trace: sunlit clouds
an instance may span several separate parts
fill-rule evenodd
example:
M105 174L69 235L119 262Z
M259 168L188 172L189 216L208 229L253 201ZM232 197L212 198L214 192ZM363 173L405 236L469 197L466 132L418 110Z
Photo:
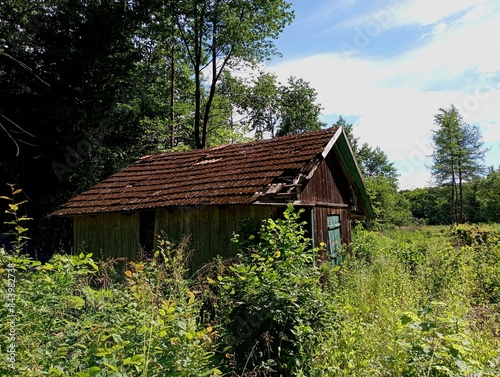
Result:
M487 156L487 164L500 165L500 50L497 46L500 33L500 3L489 1L480 2L467 0L447 1L413 1L374 2L368 12L358 1L322 2L315 1L314 6L327 10L320 19L317 10L301 9L297 3L297 25L292 25L292 33L298 34L303 14L309 21L302 24L318 41L316 31L310 24L315 15L319 24L328 24L331 31L324 34L326 47L318 48L318 53L298 58L287 59L287 50L292 55L299 56L300 45L289 46L286 34L278 46L284 55L282 59L275 60L268 69L277 74L280 81L284 82L291 75L303 78L318 91L318 99L323 107L324 119L330 121L339 115L356 119L354 132L362 141L382 148L400 170L400 188L422 187L429 184L428 160L425 156L432 152L429 145L432 135L434 114L442 107L446 108L453 104L458 108L466 121L480 126L487 146L492 147ZM333 21L328 23L326 17L330 17ZM337 19L340 13L344 19Z

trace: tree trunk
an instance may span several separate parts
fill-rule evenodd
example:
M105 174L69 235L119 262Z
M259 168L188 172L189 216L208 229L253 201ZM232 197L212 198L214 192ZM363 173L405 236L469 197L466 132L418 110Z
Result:
M195 60L194 64L195 78L195 117L194 121L195 143L197 149L202 149L206 147L205 143L200 136L201 116L202 111L201 106L201 72L202 50L202 43L201 43L203 32L203 21L204 23L203 15L200 15L200 19L198 19L198 14L196 5L194 5L195 9L195 24L194 37L195 41L194 45L195 49Z
M451 216L452 224L458 224L457 204L456 195L456 182L455 173L454 160L452 155L451 162L451 188L452 186L451 195Z
M460 165L458 169L459 183L459 206L460 204L459 211L459 223L464 223L464 212L463 193L463 184L462 169Z
M170 121L171 131L170 144L172 150L175 145L175 110L174 112L175 102L174 98L175 94L175 36L173 39L171 50L171 54L170 77L171 82L170 93ZM174 36L175 26L172 26L172 36Z

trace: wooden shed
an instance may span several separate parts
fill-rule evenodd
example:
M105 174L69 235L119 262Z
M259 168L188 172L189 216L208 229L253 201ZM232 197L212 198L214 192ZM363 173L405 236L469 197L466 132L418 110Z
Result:
M331 128L326 130L247 143L220 146L209 149L174 152L145 156L130 166L104 180L59 208L53 215L74 217L74 246L76 250L83 248L97 256L137 258L139 248L153 249L156 235L163 231L170 240L178 240L184 235L190 235L193 254L192 267L196 267L218 255L229 256L234 254L234 246L231 241L233 232L240 233L244 223L258 227L262 220L280 215L289 202L304 210L303 219L307 221L309 235L315 245L325 242L332 258L337 258L340 243L351 242L351 220L363 218L373 214L361 173L346 136L342 128Z

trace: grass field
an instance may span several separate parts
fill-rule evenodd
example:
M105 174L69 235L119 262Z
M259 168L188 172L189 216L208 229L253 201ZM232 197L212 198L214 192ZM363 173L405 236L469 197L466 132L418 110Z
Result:
M67 256L57 255L44 265L21 256L0 254L0 375L10 376L305 376L500 376L500 239L498 227L421 227L372 232L356 228L353 245L346 249L344 261L341 267L314 266L314 249L310 251L293 214L287 220L264 224L258 241L242 248L242 255L229 266L221 261L215 262L195 279L188 279L184 268L185 246L162 243L155 259L136 263L121 262L124 268L114 268L112 261L94 262L90 255Z

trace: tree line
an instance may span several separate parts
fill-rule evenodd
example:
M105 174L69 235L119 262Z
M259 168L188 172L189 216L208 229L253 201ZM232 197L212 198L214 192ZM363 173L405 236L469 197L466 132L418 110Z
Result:
M465 122L456 107L451 104L450 108L440 108L434 118L435 129L432 135L433 152L430 157L432 162L429 167L432 178L431 186L427 187L399 191L398 186L398 171L385 152L378 147L373 148L366 143L360 145L359 140L354 134L352 125L341 118L335 125L344 127L364 176L366 189L371 198L376 218L365 221L365 225L371 227L402 226L416 224L425 224L434 225L487 222L500 222L500 167L485 167L484 158L488 150L484 146L479 127Z
M366 145L357 149L357 142L351 132L350 136L365 176L367 189L372 199L377 216L370 225L408 225L416 223L424 223L432 225L491 222L500 222L500 168L491 167L485 168L484 159L486 152L479 127L465 122L456 107L451 104L451 108L440 108L434 118L435 129L432 136L433 149L430 168L432 179L431 186L409 190L397 191L397 171L384 153L377 148L373 149Z

